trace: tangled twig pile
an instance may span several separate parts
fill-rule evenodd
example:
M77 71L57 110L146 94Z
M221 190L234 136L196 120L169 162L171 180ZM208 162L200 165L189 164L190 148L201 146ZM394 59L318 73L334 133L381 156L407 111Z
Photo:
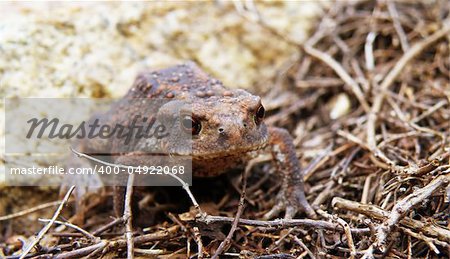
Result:
M310 194L314 204L331 214L331 219L347 222L351 228L369 227L370 231L362 235L344 238L319 233L319 240L316 244L314 251L348 257L361 256L368 258L384 255L413 258L435 254L447 254L449 246L448 216L448 200L445 189L450 179L450 137L450 72L449 51L450 29L449 2L431 5L387 2L365 2L342 6L338 4L323 19L315 34L303 47L306 54L290 71L291 78L303 99L282 108L286 111L300 103L307 103L307 98L312 95L318 101L304 109L314 108L313 112L304 123L295 125L304 138L302 152L320 151L321 156L311 164L306 174L307 181L311 184ZM341 98L332 96L349 97L354 100L349 113L335 120L331 119L324 101L331 97L331 117L335 109L345 109ZM276 116L277 121L281 121L282 116ZM283 122L288 125L293 121Z
M167 213L162 217L154 217L154 225L134 235L134 252L147 255L211 257L219 249L229 256L256 257L264 258L319 257L371 258L386 256L398 258L411 258L449 255L450 241L447 189L450 178L450 2L438 1L431 4L362 1L349 3L339 2L329 10L308 42L299 46L300 59L289 62L278 78L273 92L267 95L266 104L272 115L266 121L295 131L298 149L304 168L308 199L318 212L319 220L304 219L263 221L250 219L259 218L272 207L279 183L270 174L272 168L266 164L254 167L248 181L245 211L240 198L239 174L231 180L232 184L219 184L227 194L198 184L194 193L200 201L200 207L214 216L194 217L195 209L191 213L177 214L168 213L166 208L178 206L180 193L173 194L174 189L154 191L140 202L145 205L153 203L154 210ZM54 247L35 251L33 255L46 255L67 258L85 256L126 255L127 241L118 225L123 224L123 219L112 221L104 216L112 210L104 210L103 200L98 197L90 201L90 211L86 212L88 222L82 232L68 228L52 234ZM14 252L19 246L8 244L2 250ZM215 198L221 201L217 206L207 203ZM268 27L276 37L285 37ZM240 220L233 220L237 210ZM163 202L156 197L168 197ZM232 234L227 235L232 222ZM263 20L257 21L267 28Z

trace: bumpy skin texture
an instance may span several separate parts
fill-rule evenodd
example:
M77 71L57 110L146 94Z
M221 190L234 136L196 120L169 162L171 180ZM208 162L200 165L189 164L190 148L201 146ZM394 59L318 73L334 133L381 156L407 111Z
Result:
M303 210L310 217L315 217L315 213L305 198L303 180L291 136L286 130L272 127L267 127L262 120L258 120L257 112L261 105L260 97L251 94L244 90L238 89L229 90L219 80L212 78L200 69L194 63L190 62L162 70L140 74L126 96L111 108L108 112L101 116L101 123L127 125L134 115L158 112L155 116L159 118L165 118L173 112L179 112L185 102L189 102L192 106L192 117L201 124L201 131L193 135L190 143L184 143L185 138L167 143L158 143L164 152L174 154L187 154L193 157L193 177L213 177L232 169L243 165L260 151L270 147L278 170L281 174L283 181L282 189L277 198L277 202L273 209L265 217L270 218L285 210L285 218L292 218L298 210ZM146 151L146 140L138 140L125 146L122 139L112 139L105 141L93 141L82 143L80 151L90 154L111 152L120 155L113 163L140 166L145 165L147 161L139 160L137 153ZM124 187L116 186L115 191L115 210L117 217L121 215L123 209ZM160 104L140 102L136 98L169 100ZM182 149L187 146L193 149Z

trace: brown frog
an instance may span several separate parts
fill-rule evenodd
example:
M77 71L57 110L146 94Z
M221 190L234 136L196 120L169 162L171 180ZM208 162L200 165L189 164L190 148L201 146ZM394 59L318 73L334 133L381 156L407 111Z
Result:
M181 117L174 127L179 127L193 135L187 143L168 143L158 142L164 152L172 154L189 153L192 157L193 177L213 177L232 169L243 165L258 153L269 148L283 181L281 192L277 197L277 202L273 209L264 216L271 219L283 210L286 218L293 218L298 211L302 210L310 217L314 218L316 214L305 198L303 179L291 136L285 129L265 126L264 121L265 111L260 98L242 89L226 89L220 81L209 76L192 62L157 71L140 74L126 96L107 112L99 117L102 123L117 123L127 125L136 114L143 114L158 111L156 117L166 115L171 112L179 112L180 101L191 100L192 113ZM98 141L85 141L77 147L82 153L94 154L100 150L106 150L119 155L112 162L125 165L142 166L149 162L140 158L137 154L144 151L149 144L143 140L128 143L125 149L123 139L113 139ZM123 203L125 187L115 187L114 199L116 214L121 214L123 207ZM154 100L159 99L168 100L159 107L147 105L145 101L136 101L144 99ZM191 148L184 151L185 144Z

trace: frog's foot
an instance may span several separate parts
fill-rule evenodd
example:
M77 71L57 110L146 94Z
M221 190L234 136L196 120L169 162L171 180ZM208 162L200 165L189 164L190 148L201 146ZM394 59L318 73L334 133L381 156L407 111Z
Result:
M297 212L302 211L306 213L309 218L314 219L318 217L316 213L307 201L303 191L301 190L295 190L291 192L285 191L284 187L278 194L276 198L276 203L271 210L264 215L264 219L266 220L274 218L282 212L286 212L285 213L284 219L291 219L295 216Z

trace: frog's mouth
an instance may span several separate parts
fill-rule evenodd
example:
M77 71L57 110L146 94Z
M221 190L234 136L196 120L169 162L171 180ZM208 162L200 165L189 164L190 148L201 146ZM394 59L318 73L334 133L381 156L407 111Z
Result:
M212 142L209 146L202 143L187 143L185 145L179 144L170 146L166 146L169 155L174 157L179 156L183 156L189 159L200 161L218 159L228 157L237 157L246 155L246 153L251 153L260 150L264 149L268 144L269 136L264 136L256 142L250 144L243 141L235 145L221 146L216 142Z
M197 149L191 147L187 148L186 147L182 148L177 148L177 150L173 150L170 152L170 156L181 156L190 157L194 160L207 160L216 159L224 157L231 157L242 156L249 153L264 149L268 145L266 138L261 141L255 144L251 145L238 145L222 149L218 148L206 148L207 151L201 151Z
M256 144L249 146L241 146L237 145L226 149L218 150L209 150L209 152L196 152L196 150L193 150L192 157L193 160L209 160L228 157L240 157L248 153L249 153L264 149L267 145L267 139L263 139L263 140L259 142Z

